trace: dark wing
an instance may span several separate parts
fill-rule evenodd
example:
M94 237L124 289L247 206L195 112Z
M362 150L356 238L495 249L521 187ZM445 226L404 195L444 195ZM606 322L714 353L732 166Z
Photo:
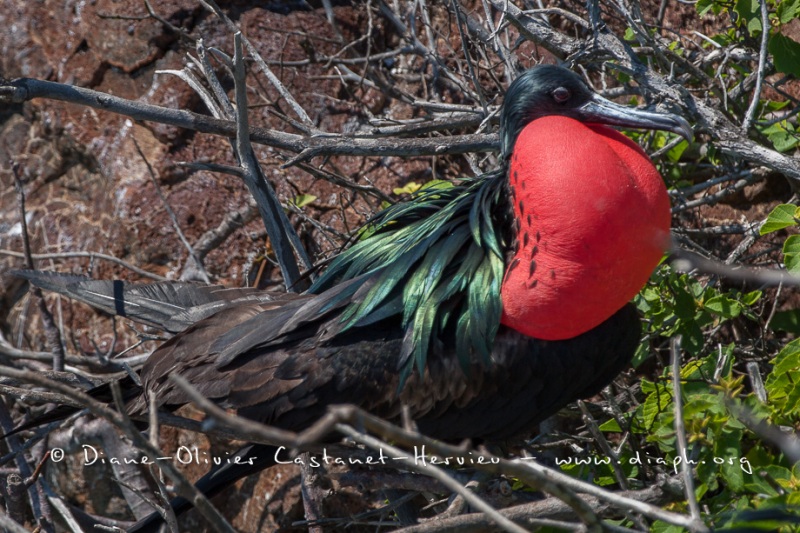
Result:
M157 319L175 323L157 300L181 294L178 305L180 317L198 316L216 304L222 309L198 321L159 347L146 362L141 374L143 384L161 406L176 407L189 402L189 398L167 378L175 372L184 377L205 396L252 419L295 430L303 429L325 413L328 404L352 403L386 418L396 418L405 403L425 433L449 439L473 437L504 438L527 430L574 399L594 394L629 362L637 345L640 331L638 315L628 305L602 325L574 339L553 342L532 339L500 326L490 352L491 362L473 358L466 367L458 343L450 337L432 345L424 373L415 369L405 378L397 372L403 364L406 335L395 313L346 327L341 316L372 294L380 278L379 271L335 286L321 294L287 295L281 299L252 297L247 291L238 293L188 284L157 284L158 289L144 290L151 286L122 284L122 300L128 316L156 324ZM87 300L113 301L114 284L70 276L56 276L38 272L25 274L33 283ZM145 412L147 403L143 395L130 402L131 412ZM136 307L125 300L130 296Z
M534 340L507 328L499 328L488 366L476 360L465 373L457 353L451 346L432 349L424 375L414 371L404 383L396 370L402 359L403 334L391 320L364 327L353 327L331 336L328 329L338 324L338 313L294 329L291 336L277 337L264 346L257 346L237 354L228 365L218 365L217 354L208 352L209 343L226 330L225 321L243 324L258 316L263 325L289 322L298 311L280 308L262 311L256 307L230 309L201 322L166 343L148 359L141 376L146 389L157 395L158 404L174 407L190 401L167 377L178 372L210 399L249 418L290 430L303 430L323 415L329 405L351 403L387 419L397 419L404 404L425 434L449 440L469 438L504 439L524 433L574 399L594 395L630 362L639 340L640 326L637 313L630 304L598 327L578 337L563 341ZM144 397L133 406L138 411L147 407ZM305 305L316 303L310 295Z

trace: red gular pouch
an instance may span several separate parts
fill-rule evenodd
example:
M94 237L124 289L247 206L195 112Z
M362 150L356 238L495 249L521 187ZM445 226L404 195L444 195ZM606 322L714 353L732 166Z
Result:
M618 132L603 125L587 124L561 116L547 116L533 121L524 128L517 140L510 161L509 179L514 213L519 223L518 248L507 269L501 292L503 304L502 323L531 337L547 340L558 340L572 338L599 325L630 301L645 284L668 246L670 227L670 202L663 180L651 161L639 146Z

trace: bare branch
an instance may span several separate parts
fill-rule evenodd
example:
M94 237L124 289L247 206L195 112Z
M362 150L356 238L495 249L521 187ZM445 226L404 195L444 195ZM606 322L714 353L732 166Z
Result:
M678 334L671 341L671 361L674 405L678 455L682 459L680 466L687 499L694 524L690 527L690 531L708 531L700 518L700 511L695 492L692 469L688 456L686 431L683 416L683 401L681 395L681 338Z
M322 155L381 156L410 156L456 154L497 150L498 138L492 134L482 134L451 136L446 139L430 138L395 139L390 143L378 138L345 136L330 134L316 134L309 137L261 128L248 129L251 142L270 146L296 153L306 152L303 160ZM127 116L135 120L150 121L230 138L236 138L236 121L223 120L183 110L176 110L121 98L88 89L58 83L26 78L20 78L0 85L0 103L12 104L24 102L36 98L45 98L78 104ZM444 106L448 110L453 110L453 106ZM456 106L456 110L463 110L463 106Z
M746 136L755 117L755 114L761 97L763 81L765 75L770 23L766 0L759 0L759 6L761 17L761 41L756 76L756 83L750 104L746 113L742 129Z
M243 172L243 178L255 200L264 222L274 250L277 256L287 290L299 293L300 270L292 252L293 248L308 269L313 265L278 201L274 190L266 179L255 156L247 134L249 130L248 124L245 74L241 48L241 33L234 35L235 42L235 55L234 62L235 68L237 123L237 135L236 150Z

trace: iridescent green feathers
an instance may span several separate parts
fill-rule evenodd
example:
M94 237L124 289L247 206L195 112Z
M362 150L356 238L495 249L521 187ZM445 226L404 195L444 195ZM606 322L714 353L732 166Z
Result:
M500 291L504 272L504 239L498 219L502 220L509 211L504 197L505 169L466 180L451 188L426 191L409 201L392 206L379 214L367 227L371 233L335 258L308 292L320 293L344 281L366 274L376 277L374 284L360 301L351 303L343 313L344 329L364 326L393 317L401 319L405 334L399 368L403 383L415 366L423 374L429 352L442 342L454 342L460 362L465 370L475 359L488 365L495 335L500 323L502 308Z

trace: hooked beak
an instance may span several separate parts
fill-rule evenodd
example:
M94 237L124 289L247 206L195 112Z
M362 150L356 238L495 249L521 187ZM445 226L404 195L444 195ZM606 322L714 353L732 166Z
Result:
M687 121L681 117L673 114L648 112L620 105L595 94L588 102L576 109L580 119L585 122L591 122L630 128L652 129L669 131L677 134L691 142L693 138L693 130Z

